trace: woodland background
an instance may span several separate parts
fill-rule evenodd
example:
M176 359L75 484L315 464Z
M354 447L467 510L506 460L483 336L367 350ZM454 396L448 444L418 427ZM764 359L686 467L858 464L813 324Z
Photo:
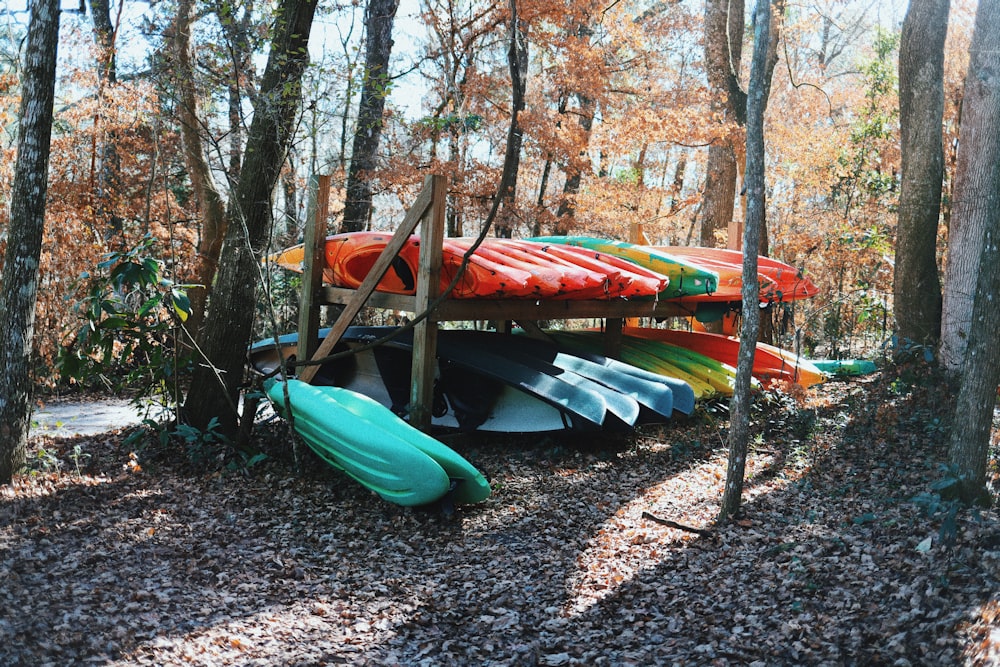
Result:
M252 2L200 2L191 8L191 80L179 80L176 56L177 3L103 5L96 1L90 11L63 10L56 110L36 329L37 377L51 382L57 353L79 330L80 275L91 273L108 253L131 250L147 235L156 241L150 252L164 263L165 274L178 283L199 283L199 245L208 235L184 155L183 124L195 122L213 179L223 199L238 176L267 44L270 4ZM705 77L702 3L615 3L597 10L586 2L520 4L530 19L530 65L521 124L523 141L516 194L502 222L515 237L558 231L626 239L630 223L642 223L651 241L675 244L725 244L726 229L705 210L709 148L742 135L742 127L713 108ZM804 269L823 292L793 313L777 312L779 341L818 356L877 355L892 333L891 281L900 167L896 64L903 7L874 2L789 3L766 118L767 158L767 254ZM375 204L366 225L391 229L429 171L450 176L449 234L477 234L496 187L510 115L505 4L421 2L412 21L397 19L397 38L385 84L384 128L369 178ZM364 71L365 7L358 3L321 3L311 45L312 61L305 73L302 105L277 192L273 248L299 241L307 214L310 175L333 175L331 233L340 228ZM11 190L19 97L19 54L28 15L10 8L0 36L0 122L3 126L0 198ZM952 5L945 55L945 147L955 147L975 4L961 0ZM274 277L279 327L294 327L294 280ZM185 99L191 91L197 100L198 117L188 121ZM946 156L945 193L951 182L954 153ZM943 254L948 217L946 200L941 229ZM2 206L0 227L5 226L8 206ZM731 217L741 217L738 197Z
M990 299L1000 292L1000 205L1000 85L976 76L1000 59L1000 1L914 0L908 8L873 1L771 2L778 38L753 44L750 14L739 2L419 2L413 20L392 26L397 0L318 4L312 0L111 2L34 0L40 25L59 25L51 151L46 198L19 194L14 158L42 78L32 65L27 12L9 4L0 12L0 243L5 355L30 331L30 382L62 393L69 386L162 393L202 418L71 442L37 434L27 458L10 425L29 412L9 354L0 363L0 603L24 613L0 620L0 657L16 662L272 664L276 661L431 664L474 659L502 664L666 664L697 659L710 664L996 664L1000 649L1000 524L993 508L967 507L945 491L968 480L975 500L993 504L998 468L990 436L1000 371ZM569 233L625 238L638 222L654 243L722 245L731 219L743 217L742 167L752 131L765 142L766 221L760 251L802 268L822 291L807 303L769 313L775 341L810 355L880 357L885 373L857 384L832 382L815 392L759 392L740 419L721 402L703 406L692 419L615 443L475 437L448 440L491 478L491 499L447 518L383 504L330 470L293 461L287 427L260 426L253 452L216 437L220 390L187 348L199 342L239 394L247 338L294 328L296 277L256 273L261 255L297 242L309 217L313 176L332 175L330 230L393 227L429 172L449 177L448 233L474 235L492 218L492 234ZM970 314L955 319L929 313L926 336L904 337L901 291L931 305L942 289L899 280L907 190L904 159L913 148L940 149L941 172L920 188L942 199L918 204L930 238L932 279L966 274ZM10 322L7 269L32 259L11 249L28 199L44 200L38 296L23 330ZM749 124L750 57L767 43L774 68L762 134ZM965 325L974 357L958 354L959 379L936 369L938 325ZM930 139L907 142L904 114L940 84L942 106ZM956 230L972 208L983 210L981 236L965 243L975 269L955 271ZM715 512L736 458L747 504L727 522ZM934 49L932 37L944 40L941 72L903 54ZM976 421L975 452L960 449L968 425ZM663 528L656 516L671 516L685 527Z

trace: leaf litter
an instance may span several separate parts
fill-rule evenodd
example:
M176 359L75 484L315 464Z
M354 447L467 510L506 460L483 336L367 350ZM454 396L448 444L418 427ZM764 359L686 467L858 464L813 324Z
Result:
M495 492L488 501L448 513L394 507L315 461L301 477L294 474L288 430L281 424L261 425L256 437L271 457L243 475L194 469L180 454L147 453L139 466L121 431L87 438L36 438L31 445L61 460L85 450L85 465L42 466L0 490L0 624L0 664L214 665L555 665L996 664L1000 658L1000 522L994 509L958 510L929 492L945 454L921 389L894 396L883 381L829 385L801 402L758 414L742 514L726 527L713 526L725 475L725 422L707 410L684 422L646 430L628 441L573 443L569 439L474 435L446 439L489 476Z

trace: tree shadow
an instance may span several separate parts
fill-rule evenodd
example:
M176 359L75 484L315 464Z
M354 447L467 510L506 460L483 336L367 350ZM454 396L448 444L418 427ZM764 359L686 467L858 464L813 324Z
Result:
M722 452L718 433L704 423L675 426L623 446L576 449L567 441L537 437L461 437L449 443L488 474L496 492L486 503L457 509L455 515L393 507L331 470L294 477L286 441L277 443L271 460L248 477L183 475L166 465L149 473L113 475L102 484L72 484L44 496L5 500L0 509L4 607L23 611L0 622L0 659L10 664L91 660L126 663L301 664L697 664L884 663L902 658L925 665L960 656L956 620L999 588L994 560L977 559L977 546L999 533L994 515L979 523L962 517L956 548L915 549L941 522L908 500L937 463L933 448L872 427L873 417L849 407L817 412L801 433L777 434L754 454L741 521L703 537L644 521L642 511L679 520L711 522L717 507Z

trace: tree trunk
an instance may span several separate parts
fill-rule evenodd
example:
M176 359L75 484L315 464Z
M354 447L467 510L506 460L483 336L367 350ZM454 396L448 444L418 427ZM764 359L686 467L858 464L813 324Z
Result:
M371 214L372 202L371 178L374 170L383 122L382 118L389 80L388 66L393 44L392 31L399 0L368 0L366 21L367 29L367 45L366 66L357 122L355 130L346 193L341 232L361 231L366 228Z
M202 221L198 244L198 265L196 281L200 286L189 291L191 313L186 324L189 332L197 339L203 322L207 300L218 266L218 262L227 225L224 201L215 184L201 133L202 125L198 115L197 93L194 82L190 31L194 9L194 0L179 0L176 19L173 28L173 70L178 98L177 111L184 151L184 157L195 198Z
M944 50L950 0L912 0L904 20L899 57L899 101L901 136L901 185L897 224L897 236L894 277L894 307L897 333L903 350L909 344L937 344L941 326L941 290L936 257L937 237L942 191L943 165L942 122L944 102L943 82Z
M557 222L556 235L566 235L572 232L576 207L576 200L579 194L584 167L587 163L587 148L593 125L593 121L596 110L596 101L586 95L576 94L580 107L578 121L587 143L583 146L577 159L570 162L566 169L566 177L559 206L556 213Z
M965 363L966 344L971 334L973 300L977 293L977 277L980 272L980 256L986 229L995 221L997 192L996 170L1000 162L1000 129L997 124L996 112L1000 107L999 71L996 48L1000 39L1000 2L989 0L979 5L963 99L962 121L959 139L944 285L940 353L942 363L951 373L960 374L965 370L976 371Z
M260 260L267 245L273 221L272 198L292 135L300 104L302 75L308 63L308 40L317 0L283 0L278 8L271 49L249 131L241 175L227 213L229 222L212 300L207 314L202 349L207 358L196 365L185 407L188 418L194 427L204 430L216 416L223 434L236 434L238 420L237 403L245 365L245 353L251 338L257 295Z
M25 461L27 436L31 411L31 383L30 369L46 199L59 27L59 0L35 0L32 4L23 72L18 146L10 204L10 221L0 289L0 319L4 324L4 335L0 342L0 445L0 484L7 484Z
M959 494L966 500L989 498L986 488L986 473L992 422L1000 377L1000 348L997 344L997 332L1000 327L1000 311L995 300L1000 293L1000 0L981 0L977 12L965 89L952 224L983 228L981 252L968 331L967 349L963 359L961 381L949 449L949 463L959 479Z
M95 117L94 151L97 162L95 166L94 210L96 218L104 223L103 235L108 240L121 236L123 229L123 219L116 209L117 194L120 186L120 158L118 154L116 129L102 122L101 112L105 90L117 83L116 31L110 15L110 3L106 0L90 0L90 5L97 56L98 82L98 97L102 102Z
M526 78L528 62L528 52L527 37L519 14L516 0L510 0L511 22L509 32L508 63L511 76L512 96L511 122L508 133L503 170L497 196L497 203L503 207L502 217L497 225L497 235L509 239L512 235L511 212L510 207L514 202L517 186L521 150L523 143L523 132L518 119L525 106Z
M737 513L740 508L749 438L749 415L751 404L751 377L759 328L759 294L757 253L744 251L742 274L742 298L743 310L736 380L730 410L729 450L726 480L719 517L719 522L724 522ZM770 85L767 63L770 37L771 7L768 2L760 1L754 16L754 49L747 107L747 122L745 184L747 210L742 247L752 249L759 247L761 226L764 218L765 198L764 160L765 156L763 121Z
M744 10L743 0L707 0L705 7L705 67L712 99L711 109L723 120L742 126L746 124L746 96L738 85L742 50ZM713 247L717 245L716 232L726 230L733 217L738 166L732 139L728 136L718 138L710 147L706 168L706 179L702 209L701 245Z

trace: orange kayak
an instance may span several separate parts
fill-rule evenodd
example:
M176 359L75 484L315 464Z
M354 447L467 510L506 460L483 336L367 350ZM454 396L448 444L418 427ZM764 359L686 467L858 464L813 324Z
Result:
M326 239L324 281L330 284L355 289L362 283L392 236L377 232L357 232L330 236ZM473 256L452 294L457 298L495 298L532 296L531 274L514 267L499 265L486 258ZM416 293L416 278L419 262L419 236L412 235L377 286L378 291L400 294L411 295ZM445 290L457 272L463 258L462 251L445 248L443 255L440 288Z
M553 262L550 257L538 255L506 239L486 239L476 248L475 256L481 256L501 265L515 267L530 274L534 292L532 296L540 298L590 298L604 293L604 284L606 276L593 273L577 266L564 263ZM457 249L464 253L472 247L475 239L463 238L449 238L444 241L445 246Z
M709 256L696 256L692 254L675 253L672 248L660 247L659 249L669 255L673 255L717 273L719 277L717 290L710 294L695 295L688 300L700 302L721 302L740 301L742 297L742 264L736 264ZM776 281L762 273L758 273L759 295L761 303L766 303L776 298L780 292L780 287Z
M542 252L596 272L605 272L609 277L608 296L625 298L654 297L666 289L669 283L668 277L618 257L582 247L551 243L543 243L523 240L523 243L539 247Z
M785 263L763 256L758 256L758 275L774 282L774 287L769 287L766 300L764 286L762 282L761 300L773 302L790 301L814 296L820 292L815 284L798 269ZM742 269L743 252L734 250L715 248L672 246L659 246L659 250L699 263L704 262L719 262ZM722 282L720 277L720 292Z
M545 245L507 239L486 239L471 256L465 272L451 294L456 298L604 299L615 296L655 295L658 287L666 284L666 278L657 274L655 278L636 272L626 273L615 264L599 262L570 254L545 252ZM324 246L325 266L322 279L328 284L356 289L366 277L391 238L392 234L377 232L357 232L328 236ZM418 236L412 235L377 286L378 291L408 295L415 294L420 241ZM449 285L474 241L467 238L445 238L442 247L441 290ZM305 249L300 244L271 256L266 261L290 270L301 272Z
M758 342L751 375L765 384L780 380L799 384L806 387L822 382L826 379L826 375L807 360L773 346ZM734 367L738 364L739 339L719 334L635 327L624 327L623 333L631 336L670 343L699 353Z

